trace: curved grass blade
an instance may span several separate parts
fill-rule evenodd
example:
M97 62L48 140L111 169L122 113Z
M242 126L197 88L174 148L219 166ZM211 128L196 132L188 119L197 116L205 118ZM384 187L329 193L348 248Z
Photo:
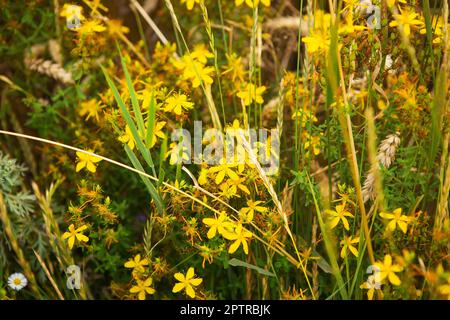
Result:
M108 84L112 91L116 101L127 124L131 132L136 143L137 148L143 157L147 164L151 169L154 176L156 176L156 174L154 166L149 150L146 148L139 135L138 130L132 118L115 85L103 67L101 67Z

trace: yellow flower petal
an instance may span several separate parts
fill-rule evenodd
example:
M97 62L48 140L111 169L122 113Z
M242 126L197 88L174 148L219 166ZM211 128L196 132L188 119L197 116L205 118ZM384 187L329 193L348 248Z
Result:
M203 280L204 279L198 278L194 278L196 279L191 279L190 282L193 286L197 286L201 284Z
M62 239L64 240L70 237L71 235L71 233L67 232L66 232L62 235Z
M68 245L70 249L72 249L75 241L75 237L73 236L69 238L68 241Z
M173 288L172 291L174 293L176 293L184 289L185 288L185 284L183 283L176 283Z
M230 245L228 253L229 252L231 254L233 254L238 249L240 245L240 241L238 240L237 240L232 244Z
M187 272L186 276L186 280L189 280L193 278L194 276L194 268L192 267L190 267Z
M174 276L175 279L181 282L185 281L185 276L181 273L175 273Z
M136 293L140 291L140 288L138 286L134 286L129 290L131 294L132 293Z
M187 285L186 288L186 292L189 297L194 298L195 298L195 292L192 286L191 285Z
M76 172L78 172L83 169L86 165L86 161L81 161L77 163L76 168Z
M390 282L391 283L396 286L398 286L402 283L401 282L397 275L394 274L396 273L390 272L388 276L388 278Z
M89 240L90 239L86 236L82 234L76 234L76 238L80 241L84 242L88 242Z

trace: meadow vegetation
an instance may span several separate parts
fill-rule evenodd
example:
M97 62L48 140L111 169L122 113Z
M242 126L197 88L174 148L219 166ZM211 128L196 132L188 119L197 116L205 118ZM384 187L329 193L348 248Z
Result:
M58 0L0 1L0 299L370 299L450 299L450 182L449 7L447 1L419 0L152 0L140 1ZM251 131L266 134L266 139L253 140ZM193 133L200 123L201 138Z

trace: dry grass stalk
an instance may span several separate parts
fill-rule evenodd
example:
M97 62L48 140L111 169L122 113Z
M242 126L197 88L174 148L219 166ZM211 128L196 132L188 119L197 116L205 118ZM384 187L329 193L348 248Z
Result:
M154 32L155 34L161 42L165 45L169 43L169 42L162 32L151 18L147 12L152 10L147 10L142 7L136 0L131 0L131 5L135 7ZM152 1L147 1L144 5L147 9L151 6L146 3ZM156 3L155 6L156 8Z
M60 300L65 300L55 281L47 267L41 256L34 250L33 251L39 263L42 267L46 275L57 294Z
M444 176L444 169L442 169L441 176L441 181L443 181L443 185L441 189L437 211L437 215L435 219L434 227L435 231L441 231L443 225L445 220L448 219L449 208L448 207L448 202L450 191L450 154L448 153L449 135L447 132L444 139L444 148L442 157L441 162L442 167L440 168L445 168L445 163L447 160L447 165L445 171L445 179Z

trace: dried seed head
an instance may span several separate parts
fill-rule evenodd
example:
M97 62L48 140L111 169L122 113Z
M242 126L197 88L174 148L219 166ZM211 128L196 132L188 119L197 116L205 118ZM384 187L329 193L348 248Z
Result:
M53 78L65 84L74 84L71 73L66 71L63 67L56 63L50 60L38 59L31 58L33 59L26 59L25 64L28 69L35 71L39 73L44 74Z
M389 168L393 162L395 158L396 150L400 143L399 132L389 135L382 141L379 147L377 156L378 166L380 164L386 168ZM373 200L375 196L375 189L374 191L375 183L375 168L372 166L367 175L362 189L363 199L365 203L369 200Z
M396 149L400 143L400 139L397 134L392 134L386 137L386 139L382 141L381 145L379 146L379 150L377 156L377 160L378 160L380 164L387 168L390 167L395 158Z

